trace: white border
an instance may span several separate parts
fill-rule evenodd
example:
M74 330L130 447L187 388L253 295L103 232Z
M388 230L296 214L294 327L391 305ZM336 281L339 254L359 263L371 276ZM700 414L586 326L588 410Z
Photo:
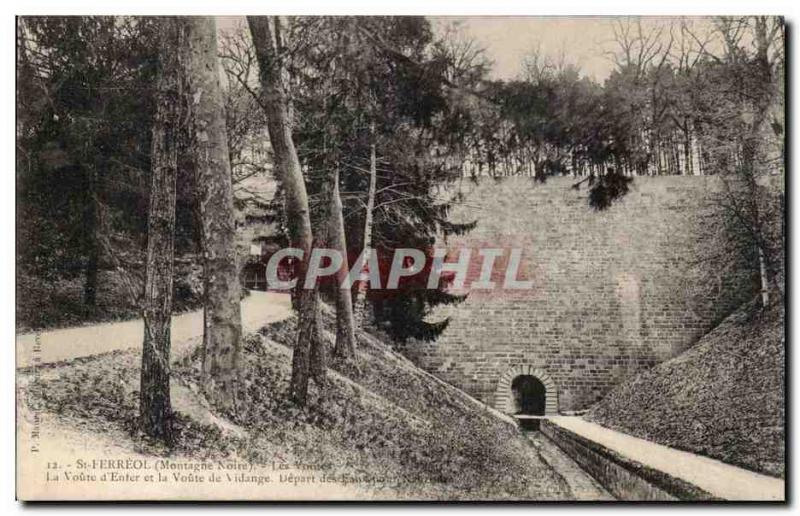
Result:
M67 2L63 0L29 0L3 4L0 25L3 37L0 52L2 91L2 108L0 146L4 166L0 175L0 234L4 238L0 258L0 305L2 309L2 334L5 338L0 362L5 368L0 389L0 404L2 419L2 439L0 443L0 499L4 515L32 509L14 502L15 471L14 448L14 298L14 124L14 14L200 14L233 15L269 13L274 14L359 14L494 15L698 15L721 14L780 14L786 16L790 29L791 111L788 118L794 123L797 119L796 85L798 80L793 41L796 36L799 2L774 0L664 0L653 2L623 0L539 2L535 0L448 0L358 1L266 0L258 1L228 0L222 1L194 0L185 4L160 0ZM113 508L128 512L176 510L182 512L201 510L217 513L231 509L251 509L276 513L310 513L319 511L410 510L422 513L468 509L476 514L496 511L498 507L478 506L441 506L431 507L409 506L298 506L294 507L253 505L248 507L143 506L117 506ZM550 513L579 510L585 507L532 506L504 506L503 510ZM792 179L790 197L794 204L790 221L791 241L797 241L797 179ZM680 506L679 511L697 514L730 510L731 506ZM108 510L110 506L62 506L57 509L71 514L90 510ZM592 510L661 510L665 508L626 506L592 506ZM797 377L799 350L790 348L792 374ZM797 401L790 388L792 428L796 428ZM797 128L793 123L789 148L795 162ZM797 253L790 249L792 278L799 274ZM799 307L794 301L789 319L800 325ZM797 474L789 474L792 481L790 492L797 498ZM771 510L763 507L739 507L749 513ZM794 463L798 453L789 442ZM796 291L796 281L792 280L791 290Z

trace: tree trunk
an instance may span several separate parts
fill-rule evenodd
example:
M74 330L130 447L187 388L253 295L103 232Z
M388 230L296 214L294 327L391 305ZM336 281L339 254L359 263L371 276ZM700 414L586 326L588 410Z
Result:
M91 307L96 306L98 281L99 254L98 229L97 171L94 164L84 164L88 169L86 181L86 205L84 215L85 250L87 261L85 273L84 294L84 304ZM91 144L87 142L87 147Z
M204 266L203 390L208 400L223 410L235 413L237 407L239 367L241 348L241 289L238 277L236 246L236 224L224 109L219 77L215 20L211 17L188 17L187 22L188 53L187 64L188 98L191 103L191 125L192 131L190 153L194 161L201 222Z
M313 294L305 299L306 307L313 312L313 317L309 340L310 341L309 374L312 379L320 386L326 385L327 377L327 371L328 353L323 336L323 329L321 316L321 312L319 308L319 286L317 283L312 289L307 291ZM315 240L314 248L318 245L319 241Z
M285 208L291 245L304 251L303 259L299 263L297 278L298 284L304 284L313 241L307 193L297 153L292 139L290 122L288 116L288 104L281 82L282 69L268 17L247 17L256 53L263 96L262 102L267 116L267 126L274 157L275 171L284 188L286 199ZM316 290L300 288L297 301L298 317L298 332L296 344L293 350L292 375L290 383L290 396L297 404L304 405L307 397L310 368L310 347L315 335L316 319L318 315L318 296Z
M353 359L355 355L355 327L351 289L341 287L347 278L349 269L349 261L347 255L346 239L339 185L339 171L337 166L334 171L333 183L331 193L328 233L330 246L341 253L343 260L342 265L336 273L334 289L336 302L337 328L334 352L336 356L346 359Z
M377 179L376 154L375 136L374 123L370 127L371 140L370 149L370 178L366 210L364 231L363 238L363 249L371 254L372 231ZM366 297L367 287L367 282L359 282L356 293L355 310L354 316L355 324L359 327L363 327L367 309L367 301ZM369 256L365 256L367 264Z
M170 387L170 329L172 305L177 162L178 158L178 136L182 95L181 86L180 54L183 43L183 26L175 18L164 18L160 23L160 68L156 114L152 134L151 168L152 172L149 211L145 287L143 303L144 335L140 387L140 426L147 435L170 442L172 438Z
M307 297L304 301L307 307L311 307L313 314L312 326L309 331L309 377L315 381L318 386L324 386L327 380L327 373L328 351L325 344L320 305L320 282L316 281L310 290L304 288L305 278L305 272L303 283L298 282L298 288L293 291L297 293L297 300L303 299L302 294L307 291L313 292L311 296ZM328 240L330 231L330 215L327 208L315 213L316 217L312 217L312 250L329 246ZM323 189L322 195L328 195L327 191Z
M692 160L691 133L687 128L684 132L684 154L685 166L684 175L694 175L694 172Z
M765 252L762 245L758 245L757 248L759 259L759 268L761 283L761 293L762 305L765 307L769 305L770 299L770 279Z
M743 166L750 191L752 224L758 237L756 242L759 260L759 270L761 282L761 296L763 306L768 306L770 299L770 288L772 282L768 251L765 247L766 233L759 203L759 198L757 178L762 172L763 165L760 161L762 157L762 131L768 112L771 99L772 73L768 52L770 43L767 36L767 18L763 16L756 16L755 23L756 64L762 82L755 97L753 121L746 141L743 147Z

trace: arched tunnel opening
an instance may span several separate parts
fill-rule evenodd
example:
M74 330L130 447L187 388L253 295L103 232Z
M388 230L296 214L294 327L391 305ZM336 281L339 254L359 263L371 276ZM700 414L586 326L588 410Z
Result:
M515 410L514 414L521 417L518 418L521 428L527 430L539 430L540 418L524 416L544 416L546 403L546 389L543 383L537 377L530 375L519 375L513 379L511 386L515 405Z

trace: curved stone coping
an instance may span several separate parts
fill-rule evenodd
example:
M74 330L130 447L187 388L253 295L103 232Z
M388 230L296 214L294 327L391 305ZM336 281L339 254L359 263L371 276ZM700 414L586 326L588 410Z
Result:
M586 469L592 470L593 476L619 498L638 500L666 500L670 499L689 500L773 501L785 501L785 483L783 479L771 477L730 465L717 460L672 448L628 435L585 420L579 417L555 416L542 422L542 431L552 439Z

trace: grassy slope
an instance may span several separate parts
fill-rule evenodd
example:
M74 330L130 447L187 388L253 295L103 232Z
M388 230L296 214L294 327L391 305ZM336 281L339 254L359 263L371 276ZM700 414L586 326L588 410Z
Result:
M619 386L593 408L585 417L603 425L670 446L694 452L775 476L784 476L784 363L785 353L783 304L762 312L754 301L746 305L729 317L686 352L639 375Z
M153 453L172 454L201 458L234 456L258 464L268 464L278 455L290 461L321 464L337 461L336 473L389 478L395 480L367 485L378 498L453 499L562 499L570 497L565 481L544 464L536 451L515 428L491 415L460 392L431 378L378 340L366 334L359 335L359 371L330 371L329 384L324 390L312 385L308 407L300 410L286 399L291 360L291 346L295 323L293 319L272 325L246 339L242 378L244 386L241 414L232 420L245 432L231 433L182 414L177 419L178 436L174 447L168 450L154 446L132 431L137 410L138 352L124 352L78 361L44 371L37 386L26 390L29 401L95 432L124 430L132 439L130 446ZM174 368L174 380L196 393L200 360L191 357Z

